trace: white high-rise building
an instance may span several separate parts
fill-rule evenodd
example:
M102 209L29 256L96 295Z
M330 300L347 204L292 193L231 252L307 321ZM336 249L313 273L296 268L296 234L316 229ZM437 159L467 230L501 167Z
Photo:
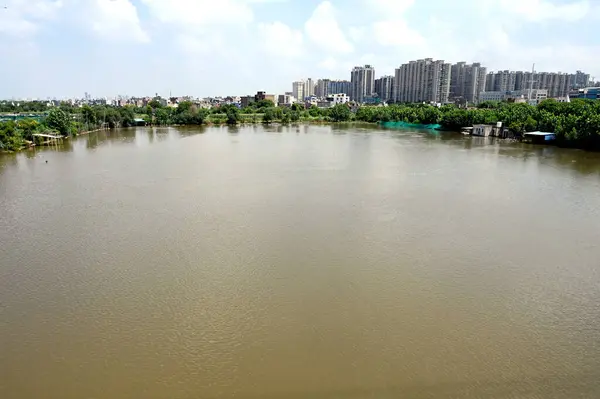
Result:
M315 94L315 82L311 79L313 78L308 78L305 83L305 97L314 96Z
M306 96L305 91L305 82L303 81L297 81L292 83L292 93L293 97L299 101L303 101Z
M479 93L485 91L486 86L487 68L482 67L480 63L474 63L470 65L463 62L459 62L451 66L451 69L450 99L457 99L461 98L465 100L469 103L474 103L478 101Z
M396 70L394 82L395 86L394 95L396 102L423 102L444 103L448 102L449 98L451 74L451 64L446 63L442 60L435 61L431 58L413 61L402 65Z
M351 88L350 99L359 103L363 103L365 98L372 96L375 92L375 70L373 66L369 65L363 66L355 66L351 72Z

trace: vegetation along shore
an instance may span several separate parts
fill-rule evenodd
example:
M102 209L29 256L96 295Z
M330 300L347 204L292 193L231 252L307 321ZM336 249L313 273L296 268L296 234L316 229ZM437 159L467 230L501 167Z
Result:
M435 106L423 104L394 104L386 106L353 106L343 103L327 109L320 109L315 106L306 109L297 103L289 107L275 107L271 101L263 100L241 109L232 104L210 109L198 107L190 102L182 102L176 108L164 107L155 99L145 107L132 107L92 106L74 107L66 104L48 109L44 102L32 102L16 105L9 103L0 103L0 150L16 151L34 144L41 144L43 139L34 134L58 134L64 136L73 136L102 128L131 127L141 122L155 126L256 123L337 122L357 121L374 123L395 121L419 124L439 124L442 129L455 131L477 124L492 124L500 121L516 134L537 130L556 133L555 145L600 151L600 101L576 99L567 104L548 99L535 106L522 103L492 102L481 103L475 108L464 109L451 105ZM36 116L27 117L27 113L35 113Z

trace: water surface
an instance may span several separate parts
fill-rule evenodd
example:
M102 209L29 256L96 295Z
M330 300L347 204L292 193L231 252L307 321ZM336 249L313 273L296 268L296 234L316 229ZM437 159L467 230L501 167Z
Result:
M10 399L39 398L133 398L600 398L600 156L592 153L507 143L448 134L353 127L254 127L179 129L135 129L105 132L79 138L61 147L0 157L0 397Z

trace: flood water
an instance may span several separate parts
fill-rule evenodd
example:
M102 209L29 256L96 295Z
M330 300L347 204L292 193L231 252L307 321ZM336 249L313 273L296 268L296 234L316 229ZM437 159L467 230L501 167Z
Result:
M77 138L63 147L0 156L0 398L7 399L354 398L600 398L600 154L501 142L440 133L384 130L361 127L250 127L231 128L119 130Z

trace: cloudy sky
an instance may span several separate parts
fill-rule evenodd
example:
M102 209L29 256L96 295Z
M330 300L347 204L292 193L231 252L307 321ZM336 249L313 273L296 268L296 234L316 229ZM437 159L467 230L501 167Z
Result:
M85 91L97 96L170 94L199 96L249 94L261 90L276 93L290 91L292 81L308 77L348 79L352 65L369 63L375 66L377 75L393 74L394 68L409 60L428 57L450 61L480 61L490 69L529 70L535 61L537 70L571 72L581 69L600 79L600 0L0 0L0 98L82 96Z

